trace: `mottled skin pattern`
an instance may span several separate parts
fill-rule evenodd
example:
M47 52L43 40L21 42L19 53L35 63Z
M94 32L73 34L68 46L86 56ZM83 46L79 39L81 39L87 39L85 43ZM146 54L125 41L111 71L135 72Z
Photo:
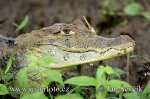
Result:
M49 66L49 68L60 69L66 67L68 67L82 64L106 59L123 55L133 51L135 44L134 42L129 36L125 35L115 38L107 38L99 36L95 34L88 28L86 26L81 20L75 20L73 23L69 24L62 23L56 24L53 25L39 30L35 30L30 33L23 34L17 37L14 44L15 44L15 48L17 52L16 58L20 66L27 66L29 62L29 61L25 56L30 53L31 53L39 57L46 55L52 56L54 60Z

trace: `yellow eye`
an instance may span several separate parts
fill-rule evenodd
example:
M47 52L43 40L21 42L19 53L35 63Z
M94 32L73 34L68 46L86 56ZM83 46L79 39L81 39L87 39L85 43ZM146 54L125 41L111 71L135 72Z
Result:
M72 35L76 33L74 31L70 31L70 29L63 29L61 32L61 34L66 35Z
M69 34L75 34L75 32L74 31L70 31Z
M69 34L70 30L71 29L64 29L62 30L65 34Z

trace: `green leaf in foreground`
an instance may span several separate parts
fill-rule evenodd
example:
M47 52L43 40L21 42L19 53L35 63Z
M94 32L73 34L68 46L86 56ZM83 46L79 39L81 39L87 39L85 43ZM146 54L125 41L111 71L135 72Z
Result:
M150 20L150 12L143 12L142 15L146 18Z
M64 86L63 85L63 81L62 76L60 72L55 70L46 69L40 73L46 76L46 78L43 78L42 82L45 81L45 84L48 84L53 81L60 83L60 85ZM45 85L45 87L46 87L46 86Z
M143 91L142 95L144 96L148 96L146 95L150 94L150 81L149 81L146 86L144 90Z
M13 60L14 56L14 53L11 53L10 57L7 64L5 71L5 75L7 73L12 65Z
M96 77L97 81L101 81L101 82L106 80L105 73L104 75L105 69L105 67L101 65L97 68L96 75Z
M7 88L5 85L1 84L0 85L0 95L4 95L8 93Z
M39 61L38 57L34 56L36 55L30 54L25 56L32 62L28 65L31 66L39 66L39 62L38 59Z
M97 80L95 78L86 76L81 76L77 77L73 77L69 79L67 79L64 83L75 85L82 86L96 86L97 82Z
M28 57L31 61L32 62L28 65L31 66L48 66L51 62L52 64L53 58L52 57L47 55L42 57L38 57L32 54L28 54L30 55L27 55L27 59Z
M18 32L22 30L27 24L29 20L28 16L25 16L24 20L22 21L15 31Z
M122 10L124 10L124 14L125 13L128 15L135 16L140 14L142 9L142 6L140 4L133 2L135 3L132 3L128 5Z
M126 93L123 95L125 98L126 99L141 99L138 93Z
M117 80L111 80L106 83L108 87L109 86L115 88L119 87L121 88L125 87L123 88L132 88L132 86L126 82L125 81Z
M21 99L49 99L41 92L34 92L36 93L29 94L22 97Z
M115 71L111 68L113 67L108 66L105 67L105 72L110 75L111 74L115 73L113 72Z
M55 98L58 99L84 99L78 94L67 94L65 95L60 95L57 97Z
M51 57L47 55L48 56L45 56L39 59L39 65L42 65L47 66L51 63L52 63L53 60L52 57Z
M119 79L121 74L122 76L125 72L120 69L116 68L113 68L114 72L114 73L110 75L110 79L116 79L114 78L119 77Z
M2 77L4 81L8 81L14 76L10 73L7 73L2 76Z
M18 85L20 86L18 87L27 87L28 85L28 79L27 72L29 68L27 67L25 67L18 72L16 77Z

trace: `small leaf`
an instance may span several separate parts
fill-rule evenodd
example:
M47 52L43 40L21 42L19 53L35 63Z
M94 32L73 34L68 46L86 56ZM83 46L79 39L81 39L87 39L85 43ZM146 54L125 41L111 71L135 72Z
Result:
M125 72L120 69L116 68L113 68L113 69L115 72L116 73L119 75L121 75L125 73Z
M10 73L6 73L8 74L4 74L3 77L2 77L4 81L8 81L14 76Z
M27 57L31 62L29 65L30 66L39 66L38 61L39 63L38 57L37 57L32 54L26 55Z
M48 56L45 56L39 59L39 65L48 66L51 62L52 64L52 57Z
M109 86L114 88L121 87L129 88L130 87L131 89L132 86L126 82L125 81L117 80L111 80L107 82L107 86L108 84Z
M15 31L18 32L22 30L27 24L29 20L28 16L26 16L19 26L17 28Z
M27 59L28 57L31 61L32 62L28 65L31 66L48 66L51 62L52 64L53 58L52 57L47 55L47 56L42 57L38 57L32 54L28 54L30 55L27 55Z
M12 65L13 60L14 56L14 53L11 53L10 57L7 64L5 71L5 75L7 73Z
M102 85L104 85L104 88L107 88L107 91L112 92L120 93L121 92L129 92L134 90L131 85L124 81L118 80L112 80L108 81Z
M7 88L4 84L0 84L0 95L4 95L8 93Z
M150 20L150 12L143 12L142 15L146 18Z
M142 95L144 96L148 96L146 95L150 94L150 81L149 81L146 86L144 90L143 91Z
M126 99L141 99L138 93L126 93L123 95L125 98Z
M20 99L48 99L48 97L47 97L41 92L36 92L31 94L25 95Z
M142 9L142 6L140 4L133 2L135 3L132 3L128 5L123 9L125 11L123 12L129 15L134 16L135 16L140 14Z
M49 81L49 83L53 81L57 82L61 84L63 87L63 81L62 76L60 72L55 70L54 70L47 69L43 71L42 74L44 74L46 76L47 80L48 83ZM45 78L45 80L46 80L46 79Z
M86 76L81 76L77 77L73 77L69 79L68 79L63 83L69 84L81 86L96 86L97 82L97 80L95 78Z
M29 68L27 67L25 67L18 72L16 77L19 87L28 87L28 79L27 72Z
M115 71L111 68L113 67L108 66L105 67L105 72L110 75L111 74L115 73L113 72Z
M60 95L57 97L55 98L58 99L84 99L78 94L67 94L65 95Z
M110 75L110 79L115 79L117 77L121 77L119 76L125 73L125 72L120 69L117 68L113 68L114 72L114 73Z
M96 79L99 81L105 81L107 79L101 77L105 77L102 75L104 75L105 67L101 65L100 65L97 70L96 73Z

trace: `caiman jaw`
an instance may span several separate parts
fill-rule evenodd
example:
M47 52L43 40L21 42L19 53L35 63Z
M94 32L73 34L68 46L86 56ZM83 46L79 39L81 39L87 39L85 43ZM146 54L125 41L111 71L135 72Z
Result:
M39 50L44 52L41 53L46 53L41 55L41 56L49 54L50 56L54 56L54 62L47 67L49 68L56 69L60 69L75 66L73 65L78 65L92 62L99 61L115 57L119 56L124 55L132 51L133 51L135 44L133 40L128 36L121 36L115 39L121 38L121 39L125 37L128 42L123 40L115 46L110 46L106 48L100 49L102 48L96 48L92 50L88 50L80 52L76 51L67 50L63 50L63 48L57 46L51 45L42 45L38 47L35 48L35 50ZM121 44L124 43L126 44ZM113 45L113 42L112 43Z

